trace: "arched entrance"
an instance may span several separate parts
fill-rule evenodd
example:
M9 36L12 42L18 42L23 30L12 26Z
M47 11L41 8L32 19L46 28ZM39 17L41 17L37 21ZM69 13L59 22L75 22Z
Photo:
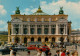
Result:
M63 42L64 40L63 36L62 38L61 36L60 41Z
M19 43L20 40L19 37L16 37L15 40L16 43Z
M27 43L27 38L25 36L24 41L24 43Z
M41 37L39 37L38 40L38 42L41 42Z
M34 38L32 36L31 41L32 42L34 42Z
M49 41L48 40L47 36L45 39L45 42Z
M55 38L53 36L52 41L53 42L55 42Z

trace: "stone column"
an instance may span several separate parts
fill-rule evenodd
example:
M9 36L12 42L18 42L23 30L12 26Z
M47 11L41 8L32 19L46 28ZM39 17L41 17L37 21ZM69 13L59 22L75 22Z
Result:
M23 34L23 24L21 24L21 34Z
M55 42L58 42L59 41L57 36L55 39Z
M14 29L12 24L12 29L11 30L13 36L14 33Z
M37 25L35 25L35 34L37 34Z
M49 25L49 34L51 34L51 25Z
M63 34L65 34L65 29L66 29L64 25L64 30Z
M19 23L19 34L21 34L21 28Z
M56 35L57 35L59 31L58 24L56 22Z
M28 25L28 33L30 36L30 25Z
M49 42L52 42L51 38L49 38Z
M34 38L34 42L37 42L38 40L38 38Z
M14 43L14 37L12 37L12 43Z
M40 39L42 39L41 43L42 41L44 43L45 42L45 38L44 37Z
M44 25L42 25L42 35L44 35Z
M22 43L22 40L20 36L20 43Z
M67 25L66 26L66 35L68 31Z
M31 42L31 38L28 38L27 42Z

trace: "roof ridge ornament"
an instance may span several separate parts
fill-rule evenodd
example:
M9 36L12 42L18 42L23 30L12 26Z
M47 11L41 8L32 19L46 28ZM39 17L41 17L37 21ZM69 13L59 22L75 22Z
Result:
M20 14L20 12L19 7L16 7L15 15L16 14Z
M38 12L43 12L41 9L40 4L39 7L37 11Z
M59 14L64 14L63 7L60 7Z

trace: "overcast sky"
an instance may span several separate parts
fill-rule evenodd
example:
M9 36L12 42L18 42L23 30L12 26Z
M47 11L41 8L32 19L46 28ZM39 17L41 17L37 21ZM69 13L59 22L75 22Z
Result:
M62 7L63 5L64 14L67 14L68 16L68 20L71 21L72 21L72 29L79 29L80 27L80 0L0 0L0 31L7 31L7 21L10 21L11 20L11 16L9 15L13 15L15 10L16 10L16 7L19 6L20 8L21 14L27 14L25 15L29 14L27 15L34 13L37 9L39 6L40 5L42 10L46 13L52 15L56 14L57 15L59 11L60 7Z

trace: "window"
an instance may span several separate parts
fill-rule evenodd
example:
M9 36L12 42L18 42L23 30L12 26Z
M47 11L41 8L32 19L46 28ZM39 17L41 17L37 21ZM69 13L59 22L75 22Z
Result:
M33 33L34 35L34 28L32 28L30 30L32 35Z
M44 34L48 34L48 28L45 28L44 30Z
M48 40L47 36L45 39L45 42L49 41Z
M63 34L64 28L60 28L60 34Z
M34 38L32 36L31 41L32 42L34 42Z
M27 28L24 28L23 31L24 34L27 34Z
M52 28L51 31L52 34L55 34L55 28Z
M19 28L15 28L15 33L18 34L19 32Z
M24 43L27 43L27 38L25 36L24 41Z
M39 42L41 42L41 38L39 36L38 41Z
M41 34L41 28L38 28L37 30L37 34Z

